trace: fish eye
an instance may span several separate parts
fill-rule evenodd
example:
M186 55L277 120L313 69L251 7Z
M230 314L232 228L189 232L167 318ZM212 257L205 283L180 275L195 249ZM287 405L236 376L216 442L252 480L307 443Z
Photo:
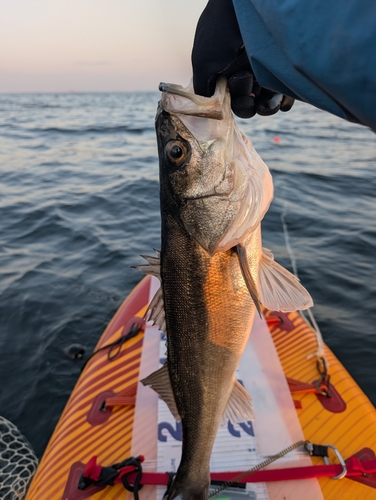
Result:
M172 158L177 159L181 158L182 154L183 156L183 151L181 147L177 145L173 145L170 150L169 153Z
M177 140L173 140L168 142L165 148L166 154L169 161L173 166L178 167L182 166L187 159L189 154L188 148L184 141Z

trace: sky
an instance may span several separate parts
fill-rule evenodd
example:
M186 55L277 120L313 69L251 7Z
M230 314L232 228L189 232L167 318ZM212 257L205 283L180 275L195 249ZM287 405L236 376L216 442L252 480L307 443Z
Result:
M208 0L86 0L0 0L0 93L17 92L78 92L156 90L160 81L164 81L186 85L191 77L190 55L197 21Z

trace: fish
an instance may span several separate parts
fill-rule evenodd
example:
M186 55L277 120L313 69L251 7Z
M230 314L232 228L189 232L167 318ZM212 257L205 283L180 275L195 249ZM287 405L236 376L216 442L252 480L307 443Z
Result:
M160 176L161 248L155 256L144 256L146 263L135 267L160 279L161 285L149 307L149 319L167 334L167 358L162 367L141 381L155 390L166 403L176 420L182 422L182 454L179 468L164 498L171 500L179 496L184 500L204 500L208 498L210 483L210 457L219 426L229 420L234 423L252 420L254 416L250 395L234 376L250 333L256 311L261 312L261 304L273 310L288 311L312 307L312 298L296 277L276 263L271 252L262 248L261 222L273 198L273 184L269 169L254 149L250 140L239 129L232 115L230 97L225 78L217 82L215 94L210 98L194 95L193 88L161 83L162 96L157 110L156 123Z

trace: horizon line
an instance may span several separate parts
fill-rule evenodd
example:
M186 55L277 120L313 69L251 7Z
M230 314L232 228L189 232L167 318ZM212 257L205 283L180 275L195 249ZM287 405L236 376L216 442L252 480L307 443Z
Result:
M0 95L9 95L32 94L88 94L88 93L92 94L115 93L156 93L161 91L157 90L108 90L98 91L82 90L78 91L72 90L64 90L50 91L52 90L44 91L40 90L36 91L35 90L27 91L0 91Z

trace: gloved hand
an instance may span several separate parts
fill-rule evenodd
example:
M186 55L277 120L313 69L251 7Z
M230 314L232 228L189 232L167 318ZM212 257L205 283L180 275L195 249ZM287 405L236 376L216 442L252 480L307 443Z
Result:
M258 83L253 72L245 50L233 5L231 0L209 0L198 22L192 52L193 82L195 93L204 96L209 97L213 95L218 76L226 76L228 80L228 85L231 95L232 109L235 114L242 118L249 118L257 114L265 116L275 114L278 110L287 111L293 106L294 99L261 87Z

